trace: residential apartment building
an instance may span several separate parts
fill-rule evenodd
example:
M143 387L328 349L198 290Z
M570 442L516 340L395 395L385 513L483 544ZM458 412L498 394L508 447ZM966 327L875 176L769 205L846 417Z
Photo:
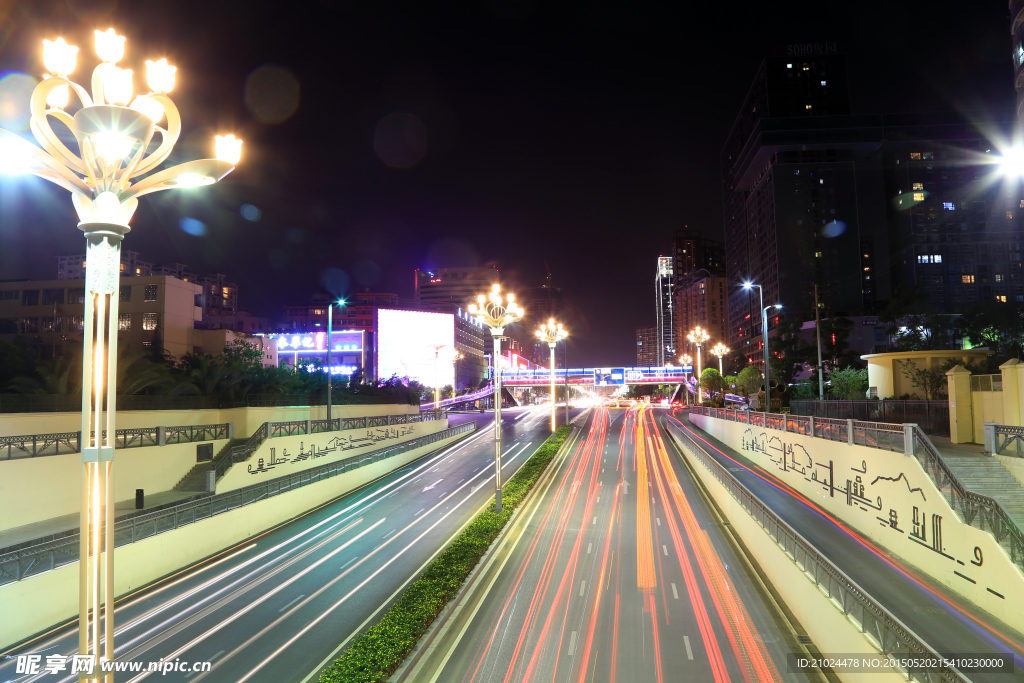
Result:
M657 359L657 351L660 341L657 332L657 326L645 326L636 328L637 350L637 367L654 367L658 366Z
M194 329L195 323L202 319L202 309L196 303L202 292L200 286L165 276L145 276L121 277L118 295L118 337L130 343L132 349L148 348L159 341L167 352L179 358L186 353L200 350L203 344L201 331ZM85 279L61 279L48 281L0 282L0 338L9 341L16 335L24 335L42 360L62 356L66 344L80 344L84 328Z
M727 278L706 276L695 280L685 287L677 288L675 296L676 334L678 352L676 358L671 359L674 365L678 363L678 357L685 353L696 359L696 349L687 339L688 333L698 326L705 329L710 336L707 349L720 342L728 344L728 308L729 286Z

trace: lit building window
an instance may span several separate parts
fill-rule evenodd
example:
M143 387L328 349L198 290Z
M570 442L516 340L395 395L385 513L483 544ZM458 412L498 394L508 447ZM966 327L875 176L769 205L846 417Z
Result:
M805 66L802 67L803 72L804 71L808 71L809 69L809 67L805 65Z
M915 182L914 184L913 182L913 190L923 190L923 183L919 182Z
M954 203L950 202L944 202L942 207L946 210L955 210L955 206Z
M154 284L150 284L145 286L144 291L144 302L153 302L157 301L158 289L158 285Z
M974 283L974 275L970 275L966 274L962 276L962 283L968 283L966 284Z
M812 109L812 105L810 104L806 104L805 107L805 109Z
M1013 212L1009 210L1007 211L1006 212L1006 218L1008 219L1012 219L1013 217Z
M914 152L910 153L910 159L913 160L920 160L921 158L921 153L919 152Z
M121 313L118 317L118 331L130 331L131 327L131 313Z
M817 258L821 258L822 256L822 252L818 251L819 252L815 252L815 257Z
M995 299L999 301L1005 303L1007 299L1005 295L997 295Z
M924 201L925 197L925 193L921 192L915 192L913 195L913 200L916 201Z
M995 274L995 282L1004 282L1004 275L1002 274Z
M793 67L792 63L787 63L787 68L790 69Z
M156 330L158 323L158 313L143 313L143 330L149 331Z
M822 80L821 83L822 86L825 86L826 85L826 81Z

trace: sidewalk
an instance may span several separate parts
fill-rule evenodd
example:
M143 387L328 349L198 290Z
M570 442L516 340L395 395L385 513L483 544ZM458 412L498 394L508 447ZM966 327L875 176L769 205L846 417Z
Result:
M0 530L0 550L9 550L20 544L42 542L78 529L80 522L80 513L74 513L8 529ZM151 510L203 495L194 491L184 491L172 490L153 494L147 494L144 501L145 505L144 510ZM115 503L115 517L135 511L135 498Z

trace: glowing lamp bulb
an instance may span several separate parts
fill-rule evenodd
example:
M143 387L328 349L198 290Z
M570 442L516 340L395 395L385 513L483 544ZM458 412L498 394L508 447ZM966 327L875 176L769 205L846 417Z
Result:
M154 123L158 123L164 116L164 110L162 105L156 100L149 97L144 97L140 96L135 99L131 106L132 109L141 113L151 119Z
M75 68L79 48L67 44L63 38L59 38L55 41L44 40L43 58L44 64L50 73L66 76L72 73Z
M133 143L130 138L120 133L107 131L96 134L92 138L93 145L96 156L108 162L118 162L123 159L130 153Z
M1000 167L1003 174L1011 176L1024 176L1024 148L1020 147L1013 147L1004 153L1000 163Z
M154 92L161 93L168 93L174 88L176 67L168 65L166 58L156 61L146 61L147 71L147 83Z
M500 285L495 283L492 287L492 292L497 294L500 290Z
M110 28L104 32L98 30L94 31L95 37L95 48L98 56L105 62L113 64L123 58L126 38L123 36L117 36L113 28Z
M103 77L103 93L106 100L114 104L125 106L130 102L133 94L132 70L128 69L121 69L117 67L112 67L105 70Z
M32 158L28 151L29 144L12 136L8 138L0 138L0 174L7 175L16 175L28 172L32 165Z
M215 150L216 158L229 163L236 166L240 159L241 153L242 140L236 139L233 135L221 136L217 135L216 138Z
M67 85L56 86L47 96L46 103L49 107L57 109L64 109L67 105L69 101L69 89ZM45 75L44 79L50 78L50 75Z

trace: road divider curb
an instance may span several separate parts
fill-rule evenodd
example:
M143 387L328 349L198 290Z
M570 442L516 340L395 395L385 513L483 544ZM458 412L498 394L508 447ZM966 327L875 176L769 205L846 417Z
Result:
M410 585L378 623L353 640L351 645L320 676L319 683L384 682L398 668L451 599L457 595L474 569L499 535L572 431L571 427L563 425L534 454L506 484L503 490L503 511L495 514L493 502L468 525L459 537L432 562L418 579Z

